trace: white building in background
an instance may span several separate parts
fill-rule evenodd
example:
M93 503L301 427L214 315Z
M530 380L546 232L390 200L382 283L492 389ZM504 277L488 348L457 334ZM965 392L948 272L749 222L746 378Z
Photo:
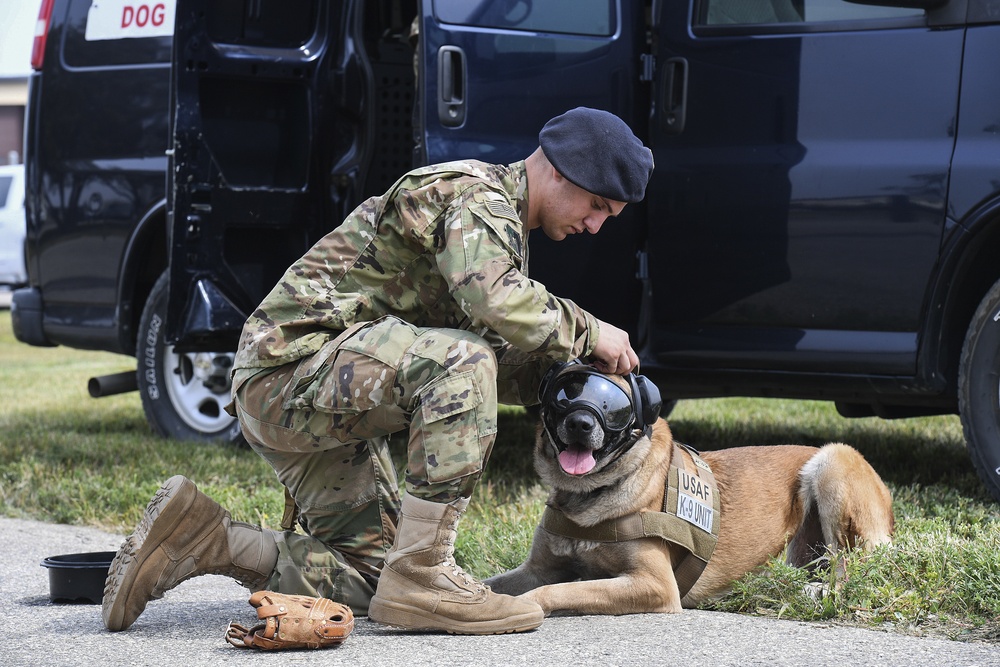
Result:
M23 161L24 110L27 98L27 81L31 71L30 58L40 4L40 0L0 0L0 164Z

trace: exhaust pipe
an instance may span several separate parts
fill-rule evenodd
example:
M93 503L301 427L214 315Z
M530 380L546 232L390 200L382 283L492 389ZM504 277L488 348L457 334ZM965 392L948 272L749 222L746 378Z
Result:
M99 398L138 390L136 370L90 378L88 382L88 390L92 398Z

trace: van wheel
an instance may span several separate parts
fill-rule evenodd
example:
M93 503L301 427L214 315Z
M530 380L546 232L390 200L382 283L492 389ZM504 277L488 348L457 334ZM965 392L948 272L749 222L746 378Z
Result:
M960 367L958 392L960 416L970 456L980 477L993 497L1000 503L1000 280L988 292L980 304L970 324L963 347Z
M164 437L187 440L243 442L238 421L225 412L224 407L230 400L230 375L234 354L221 352L176 353L173 347L164 342L164 328L167 305L168 275L165 271L156 282L145 305L140 321L137 342L137 381L146 418L155 432Z

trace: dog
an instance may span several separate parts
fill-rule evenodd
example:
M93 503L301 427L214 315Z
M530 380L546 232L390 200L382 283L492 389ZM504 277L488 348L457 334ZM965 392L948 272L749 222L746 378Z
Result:
M558 366L544 381L538 434L533 454L538 475L550 488L545 519L557 516L561 521L545 521L536 529L528 558L518 567L485 581L494 591L533 599L549 614L625 614L654 612L677 613L720 597L730 590L733 582L784 551L788 563L801 568L836 550L859 547L869 549L890 543L894 527L891 494L877 473L854 448L837 442L818 448L798 445L750 446L698 453L675 442L667 421L659 417L660 393L643 376L607 376L581 363ZM691 545L657 536L636 536L634 528L650 517L662 517L673 463L681 489L674 494L687 499L671 508L688 519L667 518L702 543L701 558L692 556ZM618 542L619 532L632 533Z

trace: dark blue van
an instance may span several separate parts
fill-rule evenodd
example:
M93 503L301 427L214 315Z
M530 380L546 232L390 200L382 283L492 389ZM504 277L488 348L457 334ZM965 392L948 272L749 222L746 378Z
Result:
M220 406L228 399L228 366L242 322L291 262L358 204L415 165L468 157L506 163L528 155L545 120L576 105L604 108L621 116L654 151L656 167L647 199L593 237L575 237L558 245L532 237L531 276L629 332L642 353L642 369L672 398L744 395L834 400L843 415L895 417L959 412L976 466L991 493L1000 500L1000 71L1000 6L996 0L344 0L338 1L46 0L42 9L48 30L31 85L27 126L29 287L14 294L15 331L24 342L111 350L138 357L138 373L98 392L139 387L153 428L173 437L234 439L239 433Z

